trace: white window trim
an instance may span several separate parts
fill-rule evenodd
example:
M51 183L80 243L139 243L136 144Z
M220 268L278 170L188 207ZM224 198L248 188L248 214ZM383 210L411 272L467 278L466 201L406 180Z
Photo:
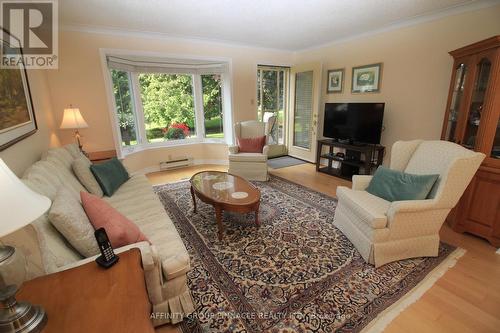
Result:
M229 58L211 58L185 55L129 50L100 48L99 49L108 104L108 112L110 117L114 143L118 158L123 158L130 154L151 149L156 149L195 144L220 144L227 145L233 144L234 132L232 121L233 117L232 96L232 60ZM151 143L147 142L145 128L143 108L140 93L136 87L139 87L138 82L138 73L134 72L130 72L132 97L136 113L137 138L138 142L135 146L123 146L118 119L116 104L113 92L113 84L110 70L107 63L107 55L155 56L169 58L226 62L227 66L226 72L221 74L223 83L221 91L222 93L223 117L224 138L219 139L213 138L205 138L204 123L203 98L201 76L203 73L191 74L193 78L193 90L195 110L196 128L196 137L194 138ZM200 90L199 94L194 93L195 88Z

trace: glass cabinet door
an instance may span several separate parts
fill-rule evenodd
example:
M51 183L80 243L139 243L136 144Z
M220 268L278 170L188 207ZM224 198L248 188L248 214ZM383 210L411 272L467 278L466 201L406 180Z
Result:
M481 123L481 117L483 113L483 106L489 81L491 66L490 60L486 58L482 58L476 65L476 73L468 113L462 145L471 149L475 148L477 143L476 140L479 127Z
M463 103L463 99L465 83L468 69L466 63L459 63L455 70L455 80L452 93L450 107L448 117L446 130L444 139L449 141L456 142L457 123L458 124L461 107L461 103Z
M493 158L498 159L500 159L500 118L497 123L496 133L494 137L493 144L490 156Z

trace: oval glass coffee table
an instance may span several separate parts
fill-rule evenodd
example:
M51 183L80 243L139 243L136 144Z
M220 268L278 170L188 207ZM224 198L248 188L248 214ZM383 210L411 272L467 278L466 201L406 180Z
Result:
M255 222L257 226L260 226L258 215L261 194L259 189L243 178L235 175L228 174L227 172L211 171L201 171L192 176L190 180L194 211L196 214L196 197L208 204L213 205L215 209L218 228L218 238L222 241L223 233L222 214L223 210L241 213L255 212Z

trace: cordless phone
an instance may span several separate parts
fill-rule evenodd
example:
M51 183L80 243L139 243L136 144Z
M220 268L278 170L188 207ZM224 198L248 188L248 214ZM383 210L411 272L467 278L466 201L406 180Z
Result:
M119 259L119 258L114 252L108 237L104 228L99 228L94 232L101 254L96 260L99 265L105 268L108 268L114 265Z

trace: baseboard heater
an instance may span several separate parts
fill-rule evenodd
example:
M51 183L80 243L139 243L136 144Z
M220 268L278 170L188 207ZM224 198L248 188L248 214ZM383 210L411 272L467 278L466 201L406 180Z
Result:
M162 171L175 169L185 167L192 165L192 158L190 157L180 157L176 158L170 159L166 161L160 162L160 170Z

